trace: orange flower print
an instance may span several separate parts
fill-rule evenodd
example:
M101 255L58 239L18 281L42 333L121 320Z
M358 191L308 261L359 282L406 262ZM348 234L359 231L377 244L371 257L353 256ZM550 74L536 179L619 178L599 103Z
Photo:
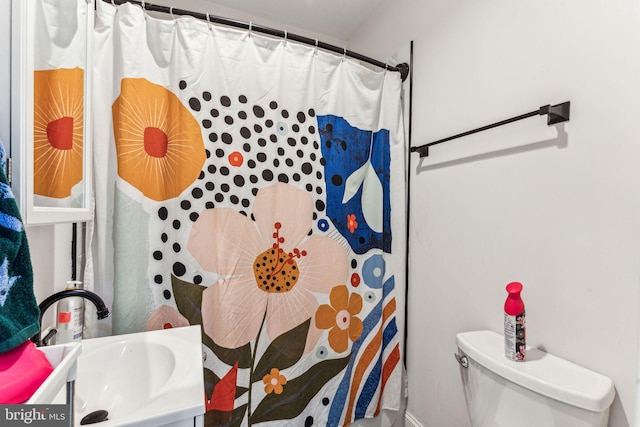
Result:
M34 71L34 194L60 199L69 197L74 186L83 180L83 131L84 109L84 70L80 68Z
M320 329L329 329L329 334L328 338L329 344L334 351L341 353L347 350L349 340L355 341L361 336L363 329L363 322L356 316L362 309L362 297L356 293L349 294L346 284L332 288L330 295L330 305L324 304L320 306L316 312L315 318L316 326Z
M243 161L243 156L240 152L236 151L235 151L228 156L229 163L233 166L237 167L242 165Z
M126 78L121 81L121 91L112 108L118 167L118 176L139 190L147 197L157 201L161 201L176 197L194 182L199 175L206 158L201 131L198 121L183 105L177 96L164 87L152 83L143 78Z
M350 232L353 234L358 227L358 223L357 222L354 214L350 214L348 215L347 216L347 226Z
M283 385L286 385L287 381L285 375L280 375L280 371L276 368L272 368L269 374L265 375L262 380L265 385L265 392L270 395L273 391L277 394L281 394L283 391Z

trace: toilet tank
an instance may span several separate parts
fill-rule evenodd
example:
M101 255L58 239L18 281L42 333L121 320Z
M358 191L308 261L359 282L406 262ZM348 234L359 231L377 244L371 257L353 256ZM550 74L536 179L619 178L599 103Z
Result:
M505 427L509 426L528 427L607 427L610 406L615 396L613 381L607 377L535 348L527 348L526 362L509 361L504 355L504 337L492 331L475 331L456 334L460 370L469 416L473 427Z

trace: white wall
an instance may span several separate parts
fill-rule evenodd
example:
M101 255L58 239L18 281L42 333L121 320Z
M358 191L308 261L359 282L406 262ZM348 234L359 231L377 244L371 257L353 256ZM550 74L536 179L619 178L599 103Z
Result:
M640 3L629 0L541 0L534 2L502 0L394 0L387 1L349 42L350 49L384 59L409 40L414 40L413 145L418 145L533 110L544 104L572 101L572 119L557 132L539 117L433 148L430 156L420 163L414 153L412 170L408 362L409 394L408 410L418 422L428 427L469 426L457 365L453 358L456 332L486 328L501 332L505 284L516 279L524 283L529 343L613 378L617 391L609 424L614 427L637 426L637 390L640 233Z

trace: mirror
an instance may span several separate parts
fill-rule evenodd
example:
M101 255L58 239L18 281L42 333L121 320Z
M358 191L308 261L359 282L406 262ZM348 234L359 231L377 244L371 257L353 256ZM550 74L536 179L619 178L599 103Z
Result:
M12 0L11 61L11 130L12 184L25 223L31 225L91 220L91 176L90 101L88 95L90 86L91 38L93 23L93 1L19 0Z

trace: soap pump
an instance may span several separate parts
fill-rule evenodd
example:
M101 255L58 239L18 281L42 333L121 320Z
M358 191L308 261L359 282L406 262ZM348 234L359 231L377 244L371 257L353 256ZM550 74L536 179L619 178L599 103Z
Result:
M80 341L82 338L84 322L84 300L80 297L69 297L59 301L57 304L56 326L57 332L55 339L56 344L68 343L74 341ZM83 282L79 281L68 281L66 290L83 289Z
M506 287L508 295L504 305L504 326L505 356L509 359L515 361L524 361L526 353L525 316L525 307L520 294L524 286L519 282L511 282Z

